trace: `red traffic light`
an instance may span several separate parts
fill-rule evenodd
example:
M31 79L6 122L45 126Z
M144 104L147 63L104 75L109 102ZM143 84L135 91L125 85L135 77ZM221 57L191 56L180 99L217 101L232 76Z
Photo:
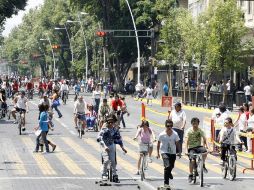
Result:
M97 36L102 37L106 36L106 32L102 31L97 31L96 34Z

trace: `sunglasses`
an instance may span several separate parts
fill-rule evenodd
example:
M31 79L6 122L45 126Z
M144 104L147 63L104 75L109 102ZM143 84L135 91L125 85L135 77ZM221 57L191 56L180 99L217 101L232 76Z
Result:
M174 126L172 125L166 125L167 128L172 128Z

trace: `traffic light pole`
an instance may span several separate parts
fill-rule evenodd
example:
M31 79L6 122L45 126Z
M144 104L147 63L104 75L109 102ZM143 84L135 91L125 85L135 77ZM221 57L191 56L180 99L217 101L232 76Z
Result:
M137 49L138 53L137 51L138 55L137 61L138 73L138 85L140 82L140 49L139 42L138 33L136 27L135 21L133 16L131 8L129 3L128 0L125 0L128 6L131 16L135 32L136 37Z

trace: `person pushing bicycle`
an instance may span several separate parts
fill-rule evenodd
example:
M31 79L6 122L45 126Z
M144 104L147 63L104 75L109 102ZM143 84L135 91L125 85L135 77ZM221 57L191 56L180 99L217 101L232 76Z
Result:
M107 168L109 163L111 162L112 171L113 177L113 182L118 183L119 183L118 174L117 176L116 169L116 143L119 144L123 151L126 152L126 149L125 151L122 141L121 143L117 142L117 141L121 140L121 136L119 130L115 127L114 126L114 119L112 116L108 116L110 117L106 118L106 127L103 127L99 133L97 140L100 144L102 147L103 164L102 169L102 179L107 179Z
M203 169L204 173L208 173L208 172L205 166L205 162L207 155L207 149L208 149L206 137L204 131L200 128L199 127L200 120L196 117L195 117L191 119L191 123L192 127L189 128L186 133L186 138L187 136L186 142L186 146L189 157L190 162L189 165L189 171L190 173L188 178L188 182L191 183L193 179L193 170L194 164L193 166L194 157L196 157L192 154L202 154L204 163L203 165ZM203 147L201 144L203 138Z

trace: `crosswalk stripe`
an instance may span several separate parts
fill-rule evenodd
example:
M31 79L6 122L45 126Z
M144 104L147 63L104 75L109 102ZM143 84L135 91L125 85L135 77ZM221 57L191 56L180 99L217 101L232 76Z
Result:
M59 151L56 151L54 155L56 155L56 156L63 164L73 175L85 175L85 172L71 159L68 155L64 153L60 147L58 145L57 150Z
M74 142L71 138L67 137L67 138L65 137L60 138L68 145L73 148L74 151L80 156L89 162L90 165L96 170L100 171L101 163L97 158L86 151L81 146Z
M0 138L1 151L4 156L5 156L5 160L8 162L15 162L15 164L12 164L10 165L14 171L15 174L18 175L27 175L27 172L24 166L24 164L21 159L16 150L14 145L11 140L6 138L2 138L1 140Z
M37 164L37 165L40 169L44 175L56 175L56 172L55 171L47 160L42 154L36 154L38 153L33 154L32 152L32 157L33 157ZM35 147L35 143L28 137L22 137L22 139L23 143L27 146L26 147L32 151L34 149L31 147Z
M148 167L153 169L157 171L158 172L163 174L164 172L164 167L160 164L154 162L150 164L149 165ZM129 152L127 153L128 155L136 160L138 160L139 156L139 153L137 152L135 152L130 149L126 150ZM123 140L124 142L128 142L130 144L134 146L138 149L137 143L135 141L134 143L132 139L128 137L124 137ZM175 175L176 175L176 172L173 171L172 174Z
M134 166L124 159L123 159L119 156L117 156L117 164L119 165L126 170L132 173L137 169ZM86 139L83 141L93 147L96 151L101 152L99 145L96 141L89 138L90 139Z

